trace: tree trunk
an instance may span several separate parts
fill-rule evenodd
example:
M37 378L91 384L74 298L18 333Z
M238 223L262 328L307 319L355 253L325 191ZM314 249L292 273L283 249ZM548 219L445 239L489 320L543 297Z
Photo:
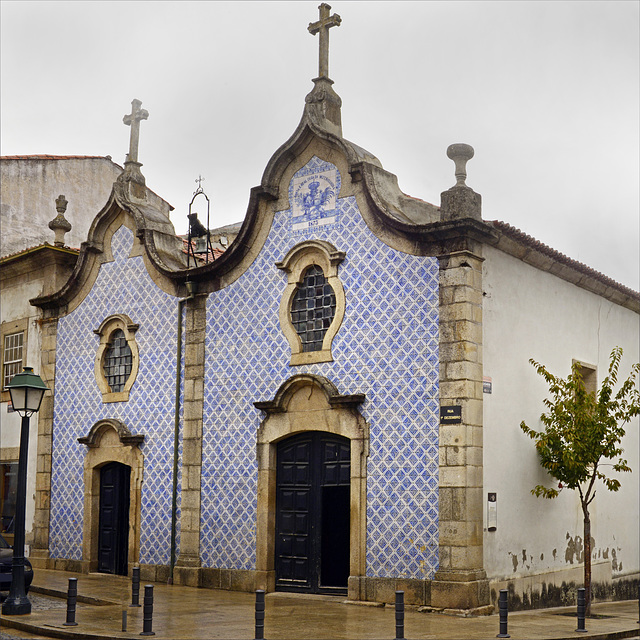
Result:
M584 509L584 576L585 602L586 608L585 613L588 618L591 614L591 530L589 513L587 509Z

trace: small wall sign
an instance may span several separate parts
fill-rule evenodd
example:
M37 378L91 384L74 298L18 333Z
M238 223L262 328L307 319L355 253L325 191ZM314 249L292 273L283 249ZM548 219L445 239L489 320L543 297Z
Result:
M461 406L453 405L455 406L441 406L440 411L440 424L456 424L462 422Z
M492 378L488 376L484 376L483 379L483 393L487 394L491 394L492 392Z

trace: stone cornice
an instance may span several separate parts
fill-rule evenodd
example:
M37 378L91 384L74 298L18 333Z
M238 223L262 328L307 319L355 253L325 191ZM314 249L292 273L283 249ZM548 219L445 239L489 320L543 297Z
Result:
M276 393L273 400L262 401L254 402L254 406L268 415L283 413L287 410L287 403L288 399L293 392L302 385L314 385L322 389L327 398L328 404L332 407L339 407L351 409L355 409L365 401L365 394L358 394L340 395L334 384L325 377L312 374L299 374L293 376L283 383Z

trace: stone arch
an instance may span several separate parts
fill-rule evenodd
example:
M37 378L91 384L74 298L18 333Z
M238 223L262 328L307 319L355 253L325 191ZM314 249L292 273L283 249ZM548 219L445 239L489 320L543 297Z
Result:
M365 575L366 567L366 478L369 437L368 425L357 408L365 399L365 394L341 395L329 380L320 376L308 374L299 374L288 379L277 391L273 400L253 403L267 414L257 431L258 488L257 496L256 561L257 587L270 591L275 590L275 514L276 492L276 446L278 442L290 436L307 431L327 432L345 437L351 441L350 567L349 596L357 587L358 580L351 580Z
M100 492L100 468L111 462L117 462L130 467L129 533L128 540L128 569L139 562L141 518L141 490L143 478L143 468L144 456L139 446L144 440L144 434L133 435L124 423L116 419L102 419L95 423L86 436L78 438L78 442L88 447L84 463L84 511L83 534L83 570L88 571L96 571L98 566L98 531Z

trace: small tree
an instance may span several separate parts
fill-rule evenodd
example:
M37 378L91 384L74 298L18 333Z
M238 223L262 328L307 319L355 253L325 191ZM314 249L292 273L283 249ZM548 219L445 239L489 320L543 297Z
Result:
M616 346L611 353L608 374L603 381L598 393L586 391L579 362L573 364L571 374L565 379L553 375L540 363L530 360L536 370L547 382L551 396L543 401L549 412L541 415L544 431L535 431L522 422L520 426L524 433L533 439L543 468L553 477L559 481L558 488L548 488L539 484L530 492L537 497L556 498L560 490L566 488L578 491L583 514L584 534L584 580L587 616L591 611L591 528L589 507L596 494L595 481L600 480L609 491L618 491L621 485L618 479L609 477L603 471L603 466L610 466L615 472L632 471L624 458L620 443L625 434L624 425L640 413L640 393L636 384L640 368L640 363L634 364L628 377L614 394L623 350ZM616 463L605 465L604 461L617 459Z

